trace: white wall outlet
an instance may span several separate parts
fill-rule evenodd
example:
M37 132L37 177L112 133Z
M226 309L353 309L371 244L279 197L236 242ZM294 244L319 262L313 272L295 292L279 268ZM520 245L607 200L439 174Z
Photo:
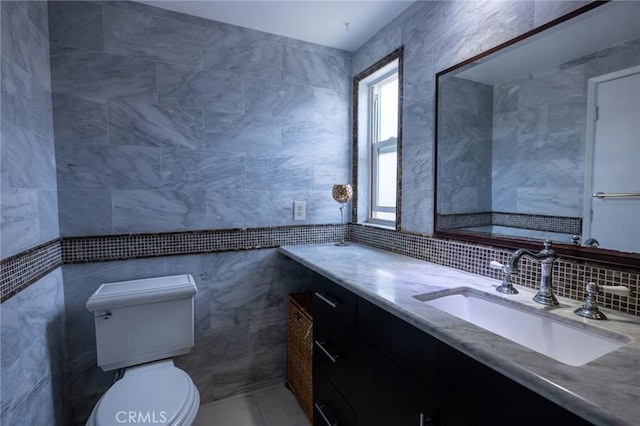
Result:
M294 211L294 215L293 219L294 221L298 221L305 220L306 218L306 202L304 201L294 201L293 203Z

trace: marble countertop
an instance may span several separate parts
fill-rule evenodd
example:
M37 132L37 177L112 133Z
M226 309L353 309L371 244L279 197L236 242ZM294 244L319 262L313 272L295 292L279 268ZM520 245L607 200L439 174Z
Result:
M281 246L280 252L350 290L358 295L439 339L460 351L597 425L640 425L640 318L603 309L609 319L605 321L582 319L572 312L581 302L559 297L560 306L551 308L532 302L535 290L518 286L518 295L503 295L495 291L500 281L358 244L342 247L331 244ZM623 334L631 338L631 343L579 367L569 366L423 303L412 296L440 292L461 287L475 289L544 311L553 311L551 315L562 317L578 326L590 326Z

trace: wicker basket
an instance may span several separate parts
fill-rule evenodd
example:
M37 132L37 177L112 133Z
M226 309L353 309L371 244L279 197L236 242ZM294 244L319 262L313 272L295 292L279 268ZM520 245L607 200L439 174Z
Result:
M287 381L290 389L295 396L311 424L313 424L312 381L312 368L313 334L312 329L311 292L289 294L288 311L288 338L287 361Z

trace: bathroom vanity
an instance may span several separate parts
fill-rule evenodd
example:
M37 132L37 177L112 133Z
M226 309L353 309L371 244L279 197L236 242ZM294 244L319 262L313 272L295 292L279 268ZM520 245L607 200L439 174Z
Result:
M468 425L585 424L614 425L637 424L640 414L637 402L640 397L640 344L640 318L607 311L608 321L585 320L572 314L579 302L560 298L560 308L547 308L530 301L536 291L520 287L519 295L501 295L494 290L499 281L353 243L346 248L327 245L281 247L281 253L313 270L314 318L314 424L319 425ZM505 303L528 307L565 325L620 341L618 347L589 361L558 361L447 313L423 300L459 289L504 299Z

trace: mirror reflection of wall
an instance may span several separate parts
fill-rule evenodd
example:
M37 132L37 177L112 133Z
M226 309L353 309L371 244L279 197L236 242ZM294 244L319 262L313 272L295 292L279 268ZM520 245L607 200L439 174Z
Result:
M585 176L590 174L591 163L586 165L588 85L589 79L620 70L640 65L640 37L636 37L554 64L497 80L494 74L474 70L477 64L471 64L439 77L438 88L437 230L456 230L534 239L550 239L567 244L573 244L572 236L583 233ZM544 58L533 58L532 64L544 63ZM619 249L611 242L611 249Z

